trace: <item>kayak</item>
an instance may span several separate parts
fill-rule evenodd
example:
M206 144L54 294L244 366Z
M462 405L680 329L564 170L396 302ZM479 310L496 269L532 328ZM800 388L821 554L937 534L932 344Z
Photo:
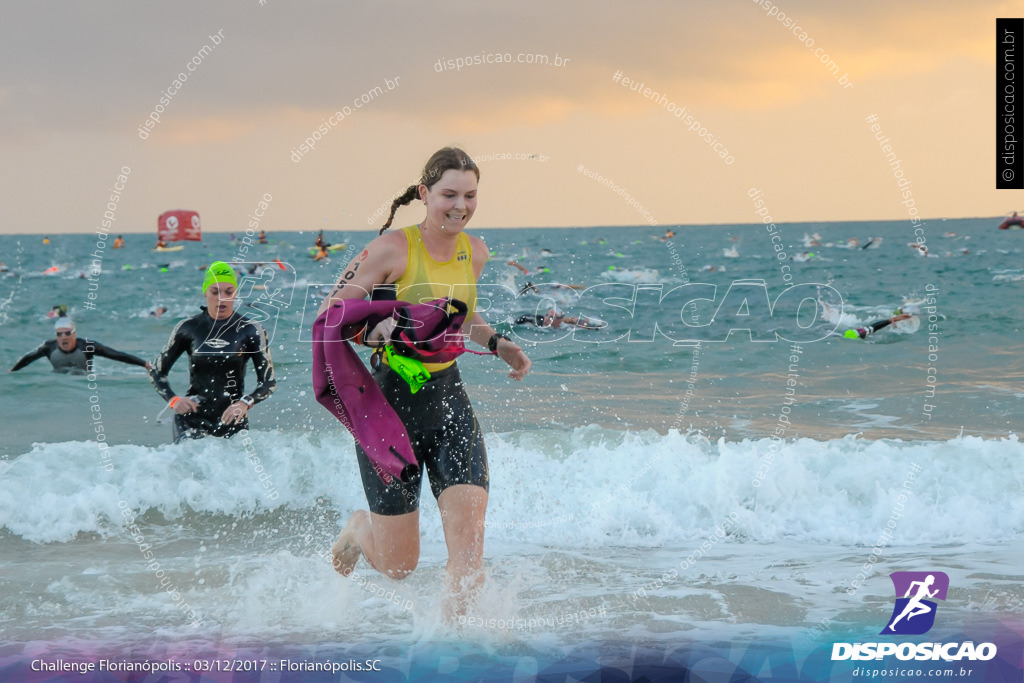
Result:
M332 244L326 248L328 252L331 252L345 249L347 247L347 243L342 243L338 244ZM314 256L317 252L319 248L314 247L309 249L309 253Z

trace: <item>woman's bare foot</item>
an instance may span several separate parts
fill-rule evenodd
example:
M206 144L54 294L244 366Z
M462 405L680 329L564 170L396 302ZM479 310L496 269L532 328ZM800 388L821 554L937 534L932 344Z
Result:
M334 569L344 576L351 574L361 554L361 548L356 539L356 532L360 524L365 524L368 519L366 511L357 511L350 519L348 523L339 536L332 548L333 563Z

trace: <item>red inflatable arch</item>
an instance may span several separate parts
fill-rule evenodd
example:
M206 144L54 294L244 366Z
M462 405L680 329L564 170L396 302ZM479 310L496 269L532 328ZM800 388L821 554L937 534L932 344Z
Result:
M170 210L160 215L158 219L158 238L166 242L171 242L184 240L193 241L202 241L201 224L198 212L186 210Z

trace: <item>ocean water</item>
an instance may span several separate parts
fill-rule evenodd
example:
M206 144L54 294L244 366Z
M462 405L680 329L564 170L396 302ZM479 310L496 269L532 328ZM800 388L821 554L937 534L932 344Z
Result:
M782 224L779 252L762 226L678 226L671 241L661 242L663 227L479 230L493 253L480 287L487 320L523 345L535 365L524 382L512 382L494 358L467 355L459 362L486 437L492 476L485 556L489 578L479 601L458 630L441 621L439 598L446 554L435 502L423 502L421 566L401 583L382 578L362 561L348 581L332 572L326 552L349 513L365 505L349 434L312 399L309 329L321 291L372 236L366 233L330 234L350 245L323 263L308 258L312 233L273 233L271 245L246 250L224 233L167 254L151 252L152 236L126 235L127 249L97 251L95 236L0 236L0 362L7 367L52 334L51 306L66 303L80 335L152 359L177 321L198 311L202 266L216 259L271 263L240 309L269 328L278 392L251 412L252 453L237 438L172 445L163 404L140 369L98 358L95 377L54 375L45 359L0 378L0 672L37 656L90 658L105 653L162 659L279 653L296 658L377 658L409 680L471 678L496 666L525 675L574 669L564 662L600 662L685 649L690 665L708 653L756 676L774 672L752 643L782 643L794 663L838 641L876 639L892 609L892 571L945 571L952 587L930 638L986 632L1016 653L1023 625L1024 448L1017 439L1024 413L1024 233L996 231L994 219L932 221L926 229L927 258L906 245L915 238L908 222ZM599 321L599 329L541 329L512 322L553 308ZM835 335L915 305L917 319L857 341ZM187 363L179 361L171 384L185 387ZM505 263L514 259L533 272L527 276ZM529 280L540 292L519 293Z

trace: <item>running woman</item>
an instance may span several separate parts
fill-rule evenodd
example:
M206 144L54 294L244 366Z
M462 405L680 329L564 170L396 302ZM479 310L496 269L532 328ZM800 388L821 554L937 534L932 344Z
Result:
M356 452L369 511L355 511L333 546L334 566L341 574L349 575L362 555L378 571L398 580L415 570L420 555L419 506L422 473L425 469L440 510L447 549L445 613L449 620L465 612L483 581L483 543L489 479L486 451L479 426L465 390L455 361L441 364L424 363L431 376L428 382L413 395L407 382L382 362L373 376L406 427L421 469L410 482L385 485L360 446ZM418 303L449 296L468 304L467 326L469 339L493 352L510 367L509 377L520 381L530 369L531 362L519 346L493 330L475 310L477 281L490 253L483 241L464 232L476 209L479 169L469 156L458 148L443 148L429 159L418 182L393 201L390 216L379 234L348 267L322 305L321 312L340 299L389 298ZM426 214L421 223L386 233L398 208L418 199L425 204ZM362 335L365 346L386 345L394 323L390 319Z

